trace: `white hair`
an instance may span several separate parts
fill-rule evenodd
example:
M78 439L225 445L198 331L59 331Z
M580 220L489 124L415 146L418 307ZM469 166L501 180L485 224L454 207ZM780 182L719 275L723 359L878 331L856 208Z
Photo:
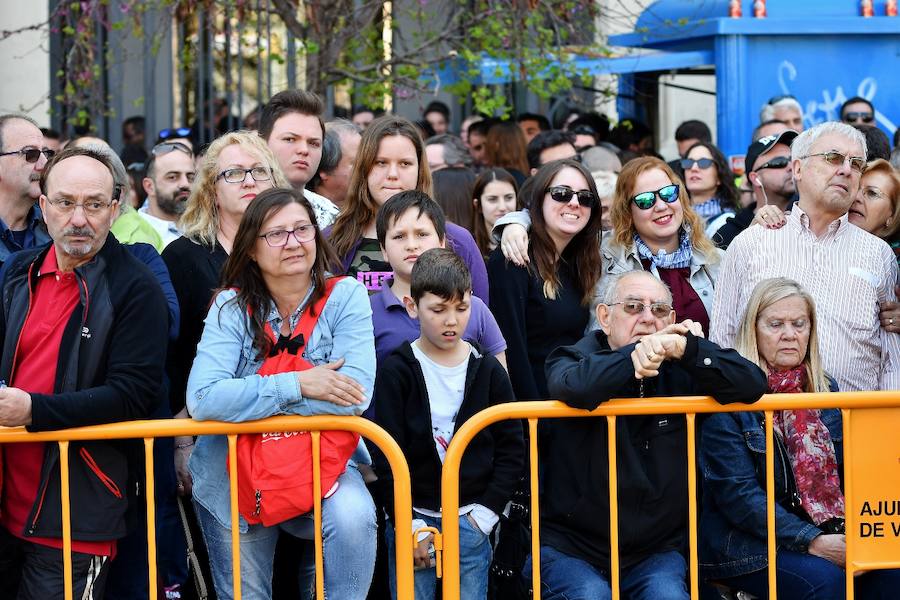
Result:
M783 98L772 104L767 103L763 106L760 113L760 123L764 123L771 120L777 119L776 113L779 109L788 108L792 108L799 112L802 117L803 111L799 102L793 98Z
M665 292L668 304L671 304L673 300L671 292L666 283L658 279L650 272L639 270L634 270L613 274L604 275L601 279L601 288L598 295L600 304L611 305L617 301L619 284L625 279L631 277L639 277L648 278L660 285Z
M865 137L862 132L850 125L837 121L829 121L807 129L796 137L791 145L791 161L807 157L816 141L825 135L834 134L847 138L861 148L861 157L865 158L867 154L867 147Z

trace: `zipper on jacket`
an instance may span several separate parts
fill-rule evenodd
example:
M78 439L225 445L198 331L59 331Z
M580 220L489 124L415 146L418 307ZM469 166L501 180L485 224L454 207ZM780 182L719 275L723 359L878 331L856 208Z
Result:
M49 475L44 483L43 488L42 488L38 505L30 526L28 532L31 536L34 534L36 523L40 515L43 505L45 497L49 484Z
M104 473L85 447L80 447L79 454L87 465L109 491L117 498L122 498L121 492L116 484L109 476Z

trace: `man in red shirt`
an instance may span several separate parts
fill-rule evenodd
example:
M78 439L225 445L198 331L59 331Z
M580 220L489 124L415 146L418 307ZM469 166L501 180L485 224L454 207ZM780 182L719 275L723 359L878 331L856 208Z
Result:
M38 431L145 418L159 401L166 340L167 309L162 291L150 272L108 233L117 213L119 190L114 184L112 166L105 156L84 148L68 148L48 163L42 175L40 205L53 244L11 255L0 274L0 379L10 387L0 387L0 426L21 426ZM43 599L63 597L61 498L58 444L24 443L3 446L3 492L0 501L0 598ZM117 441L73 442L70 447L70 485L73 550L73 590L76 598L102 598L109 560L115 551L115 540L125 534L125 514L130 504L137 509L141 477L129 459L132 443Z

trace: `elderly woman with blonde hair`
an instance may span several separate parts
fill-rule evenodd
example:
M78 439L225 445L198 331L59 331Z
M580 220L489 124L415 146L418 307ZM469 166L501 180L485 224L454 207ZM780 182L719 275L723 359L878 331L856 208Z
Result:
M778 597L796 600L833 600L845 598L845 573L844 496L842 486L842 422L839 410L798 409L774 412L774 459ZM712 414L702 426L700 462L705 484L700 523L700 561L702 574L709 580L763 599L768 597L767 573L766 460L765 426L763 412ZM819 351L816 313L813 298L800 284L784 277L762 280L753 291L735 343L736 350L767 372L770 393L837 392L837 384L825 373ZM856 578L856 592L860 598L893 598L900 583L900 571L870 572Z

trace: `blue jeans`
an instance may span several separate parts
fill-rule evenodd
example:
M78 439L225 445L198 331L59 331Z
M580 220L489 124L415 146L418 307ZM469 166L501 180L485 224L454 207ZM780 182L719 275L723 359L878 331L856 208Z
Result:
M322 502L324 585L327 598L353 600L366 598L373 574L376 545L376 533L374 504L357 469L351 463L340 477L338 491ZM312 512L275 526L250 525L249 530L240 535L242 599L251 600L269 600L272 595L272 580L274 552L280 529L301 539L314 539ZM214 584L219 600L229 600L233 597L231 537L231 530L221 524L201 505L195 502L195 507L209 553ZM309 552L309 560L298 566L303 579L304 597L314 597L314 552Z
M776 581L778 597L794 600L841 600L845 598L846 585L845 570L825 559L808 554L782 550L778 550L776 562L777 566ZM885 600L897 598L900 587L900 570L883 570L868 572L854 579L855 597L864 600ZM762 599L768 598L768 569L762 570L720 581L735 590L742 590Z
M608 600L612 597L610 583L604 575L590 563L563 553L550 546L541 546L541 599L546 600ZM620 582L622 598L629 600L689 600L686 584L686 563L684 558L677 550L652 555L637 564L621 570ZM527 581L531 582L532 557L528 556L522 573Z
M460 592L460 599L465 600L482 600L487 596L488 574L492 556L492 550L489 537L472 524L465 514L459 517ZM414 588L416 600L435 599L437 583L435 567L414 571ZM388 519L385 525L385 537L389 564L389 583L392 598L397 599L395 531L392 522ZM441 530L441 519L418 514L414 517L423 519L427 525Z

